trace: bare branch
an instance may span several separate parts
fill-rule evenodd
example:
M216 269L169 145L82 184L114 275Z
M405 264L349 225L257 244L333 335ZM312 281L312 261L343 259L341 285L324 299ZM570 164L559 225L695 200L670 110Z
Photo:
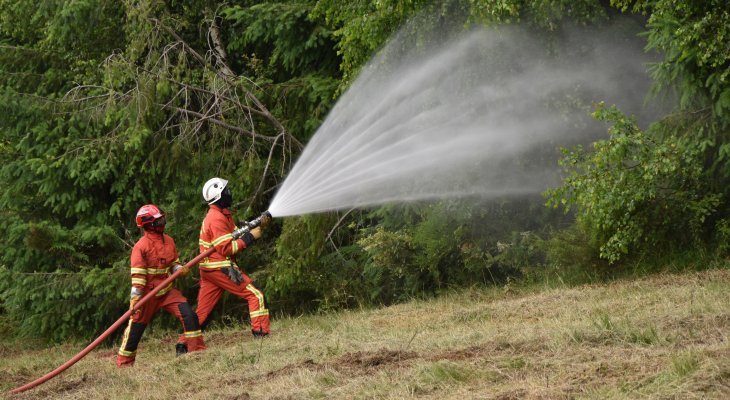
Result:
M276 144L279 138L284 138L284 132L277 135L271 147L270 148L268 156L261 179L259 180L259 184L256 190L253 195L249 204L249 209L253 202L258 195L262 188L270 166Z
M198 118L212 123L233 131L250 136L253 138L260 138L270 142L275 143L278 136L274 137L256 134L244 129L237 126L232 125L226 122L216 119L204 114L197 112L178 107L171 106L167 106L163 104L159 104L161 107L179 112L180 113Z
M223 74L234 78L236 75L227 64L227 54L223 45L220 32L220 28L218 25L218 18L220 17L215 16L212 21L211 26L209 29L208 34L209 39L213 42L213 46L211 46L213 53L216 58L216 65Z
M249 90L236 84L234 80L239 77L226 65L221 62L224 67L224 70L218 69L214 70L218 76L231 86L239 88L244 91L245 97L252 101L257 109L261 112L262 116L268 120L275 127L277 131L282 132L301 150L304 146L295 138L288 134L287 130L259 99ZM204 66L208 67L209 63L202 55L186 44L184 41L175 31L161 23L162 22L154 18L150 20L157 26L163 29L175 39L183 44L183 48ZM220 53L216 60L226 59ZM216 40L220 41L219 31L216 35ZM222 43L216 44L223 49Z
M346 212L335 224L327 235L326 240L331 240L332 235L342 222L355 208L352 208Z

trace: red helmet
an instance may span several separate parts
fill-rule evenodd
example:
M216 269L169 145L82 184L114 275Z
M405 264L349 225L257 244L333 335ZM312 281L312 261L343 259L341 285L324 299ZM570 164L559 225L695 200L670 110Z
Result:
M155 205L149 204L141 207L138 211L136 215L136 223L138 227L145 227L149 225L153 227L162 226L164 227L165 223L165 216L164 212Z

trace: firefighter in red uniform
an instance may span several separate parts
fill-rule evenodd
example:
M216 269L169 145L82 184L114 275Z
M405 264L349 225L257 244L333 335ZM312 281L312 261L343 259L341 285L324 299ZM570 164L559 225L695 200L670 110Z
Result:
M143 205L136 214L136 225L143 229L143 237L138 240L131 253L131 277L132 285L130 303L130 310L140 300L142 296L160 284L171 274L182 268L174 241L171 237L163 233L165 225L165 215L156 205ZM117 358L117 367L132 366L135 361L136 349L146 327L160 308L174 315L182 322L188 351L204 350L205 346L197 318L184 296L170 283L149 300L130 317ZM181 274L188 274L187 270Z
M257 227L246 233L240 239L233 239L232 233L236 228L229 208L232 203L232 195L227 185L228 181L220 178L212 178L203 186L203 197L209 205L209 209L201 227L199 244L201 253L213 246L217 250L199 264L200 278L200 287L196 312L202 329L206 327L212 310L225 290L247 301L253 334L256 338L270 334L269 311L266 307L263 293L254 286L250 277L241 271L236 261L235 255L252 244L257 239L261 237L261 228Z

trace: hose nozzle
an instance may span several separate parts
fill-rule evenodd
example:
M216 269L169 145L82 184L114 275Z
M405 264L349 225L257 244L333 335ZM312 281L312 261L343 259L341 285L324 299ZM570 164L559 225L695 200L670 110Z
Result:
M241 237L246 233L255 228L260 226L263 227L267 226L273 218L269 211L265 211L258 217L250 221L244 223L242 227L239 228L232 232L233 239L237 239Z
M249 226L252 226L252 228L258 226L264 227L268 225L271 221L273 218L269 210L265 211L258 217L249 223ZM256 225L252 225L250 224L255 224Z

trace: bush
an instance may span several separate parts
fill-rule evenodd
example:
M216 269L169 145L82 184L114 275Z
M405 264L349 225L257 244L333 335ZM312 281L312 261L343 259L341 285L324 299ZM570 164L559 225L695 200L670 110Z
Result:
M664 134L665 125L655 124L646 132L639 129L635 120L624 115L615 106L606 108L601 104L593 115L596 119L614 124L609 129L609 139L595 142L591 153L580 147L565 151L560 163L566 174L562 187L547 191L548 204L554 207L574 208L579 222L599 248L600 257L612 263L621 259L632 251L639 252L658 247L686 247L698 244L707 236L707 218L716 212L721 202L721 195L708 190L702 176L703 168L701 144L689 139Z

